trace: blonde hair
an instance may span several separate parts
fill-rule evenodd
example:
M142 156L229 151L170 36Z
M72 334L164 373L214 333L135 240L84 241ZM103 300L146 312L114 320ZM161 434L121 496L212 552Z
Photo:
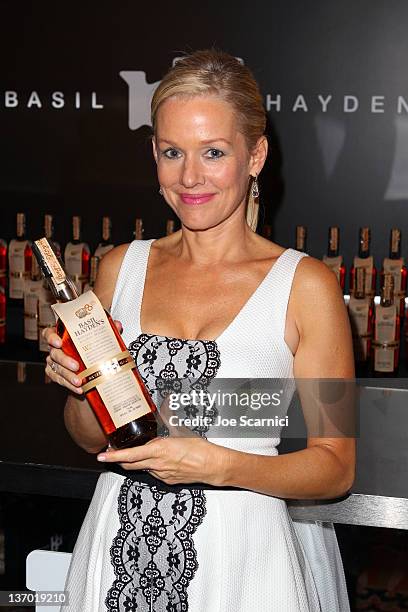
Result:
M248 151L252 151L260 137L264 135L266 124L266 116L263 104L263 100L257 83L249 69L234 57L221 51L211 49L197 51L178 60L161 81L154 93L151 104L151 119L154 132L156 131L157 113L161 104L170 97L178 96L215 95L231 104L237 117L240 129L246 140ZM246 216L247 223L255 231L257 226L259 207L258 198L254 198L252 192L252 186L255 179L249 180Z

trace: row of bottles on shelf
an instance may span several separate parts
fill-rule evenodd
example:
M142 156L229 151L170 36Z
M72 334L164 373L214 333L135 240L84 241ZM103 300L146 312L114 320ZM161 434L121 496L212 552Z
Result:
M352 330L355 359L357 363L370 368L372 372L381 375L396 375L399 363L401 332L405 340L406 351L408 360L408 318L405 314L407 283L407 269L401 253L401 231L397 228L391 229L390 238L389 253L382 263L381 271L378 275L370 249L371 235L369 227L361 227L359 231L359 244L358 253L354 257L349 276L350 295L345 296ZM346 277L346 269L343 258L339 251L340 232L338 227L329 227L327 252L321 260L334 272L344 294ZM306 226L296 226L295 249L306 253L307 230ZM268 238L271 236L271 227L265 225L263 235ZM379 277L380 295L376 297L377 279Z
M26 234L26 219L24 213L18 213L16 238L10 241L9 245L0 238L0 343L6 343L6 311L7 297L11 303L24 305L24 339L33 342L39 342L39 351L48 351L48 345L44 342L41 332L44 328L55 324L55 317L50 304L55 303L46 283L42 278L36 259L32 255L31 243ZM63 257L67 271L74 281L80 294L93 287L96 278L99 262L114 246L111 237L111 218L106 216L102 220L102 233L101 240L93 255L88 244L83 239L81 233L81 218L75 215L72 220L72 239L65 247ZM53 216L48 214L44 217L44 234L54 245L58 254L62 254L61 247L54 239ZM134 234L135 239L143 239L143 221L138 217L135 221ZM166 224L166 236L175 231L175 222L169 219Z
M359 252L354 258L349 277L350 297L346 299L353 336L353 343L356 362L365 365L370 364L372 371L381 375L395 375L398 369L400 350L400 338L404 328L405 303L407 284L407 269L401 253L401 230L394 227L390 233L389 255L383 259L380 275L378 274L370 250L371 235L369 227L362 227L359 231ZM339 227L329 227L327 254L323 256L323 262L334 272L343 292L345 287L346 269L343 259L339 252ZM379 277L380 295L376 300L377 276ZM405 340L408 345L408 325L406 320L405 325Z
M391 230L390 249L389 255L383 262L381 273L377 274L370 248L370 228L364 227L359 229L359 250L353 261L353 265L350 271L350 296L345 296L352 328L356 362L366 364L371 362L373 371L386 374L395 374L398 366L401 330L405 312L405 299L407 283L407 271L401 253L401 231L395 228ZM31 244L26 237L24 213L17 213L17 237L8 245L0 239L0 344L6 341L6 290L8 277L8 294L11 302L24 304L24 338L31 343L37 343L40 351L48 351L48 345L44 342L41 332L44 328L55 324L55 317L51 307L54 300L41 276L36 259L32 257ZM102 238L93 256L88 245L81 237L81 218L73 216L72 240L65 246L64 255L66 270L73 279L80 293L93 287L101 258L114 247L111 238L111 222L109 217L102 217ZM342 257L339 253L339 227L329 227L328 251L322 260L334 272L344 292L346 272ZM305 252L307 233L306 226L296 226L296 249ZM45 215L44 224L45 236L54 243L57 251L61 254L61 248L53 239L53 215ZM135 219L134 239L143 239L143 219ZM408 317L405 317L405 339L408 358ZM381 296L375 298L377 276L381 281ZM168 220L166 230L167 235L174 231L174 221Z

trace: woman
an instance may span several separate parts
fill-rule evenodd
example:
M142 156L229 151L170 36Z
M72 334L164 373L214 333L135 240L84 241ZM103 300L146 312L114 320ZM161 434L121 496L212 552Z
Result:
M250 71L231 56L215 51L200 51L177 62L158 87L152 100L153 148L162 196L180 219L181 230L165 238L119 246L103 258L94 290L123 326L123 336L152 395L159 394L175 377L206 382L218 378L353 378L353 362L350 332L342 297L335 276L319 261L266 240L252 231L256 224L257 178L268 154L262 98ZM46 373L71 391L64 416L69 433L78 444L110 467L100 478L74 552L68 582L71 611L94 612L103 610L210 611L344 612L349 609L340 557L332 526L315 523L292 523L283 498L331 498L344 494L352 484L354 471L354 444L351 438L309 438L307 450L278 456L279 438L211 438L211 427L206 436L157 438L142 447L106 452L106 440L81 392L78 365L63 354L59 337L51 330L46 333L51 347ZM190 483L204 483L202 488L192 487Z

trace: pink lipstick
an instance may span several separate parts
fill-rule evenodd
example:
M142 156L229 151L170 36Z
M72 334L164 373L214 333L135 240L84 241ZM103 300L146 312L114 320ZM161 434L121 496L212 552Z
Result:
M183 203L188 205L192 205L192 206L204 204L211 200L215 194L213 193L194 194L184 193L180 193L180 197Z

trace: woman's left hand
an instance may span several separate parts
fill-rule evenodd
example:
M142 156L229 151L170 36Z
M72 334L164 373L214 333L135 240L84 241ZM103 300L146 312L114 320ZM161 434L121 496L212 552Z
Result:
M126 470L147 470L155 477L170 485L177 484L183 484L199 482L219 486L223 485L223 475L228 459L228 449L198 437L190 438L162 438L158 437L141 446L118 450L109 449L98 455L98 460L106 462L117 462Z

